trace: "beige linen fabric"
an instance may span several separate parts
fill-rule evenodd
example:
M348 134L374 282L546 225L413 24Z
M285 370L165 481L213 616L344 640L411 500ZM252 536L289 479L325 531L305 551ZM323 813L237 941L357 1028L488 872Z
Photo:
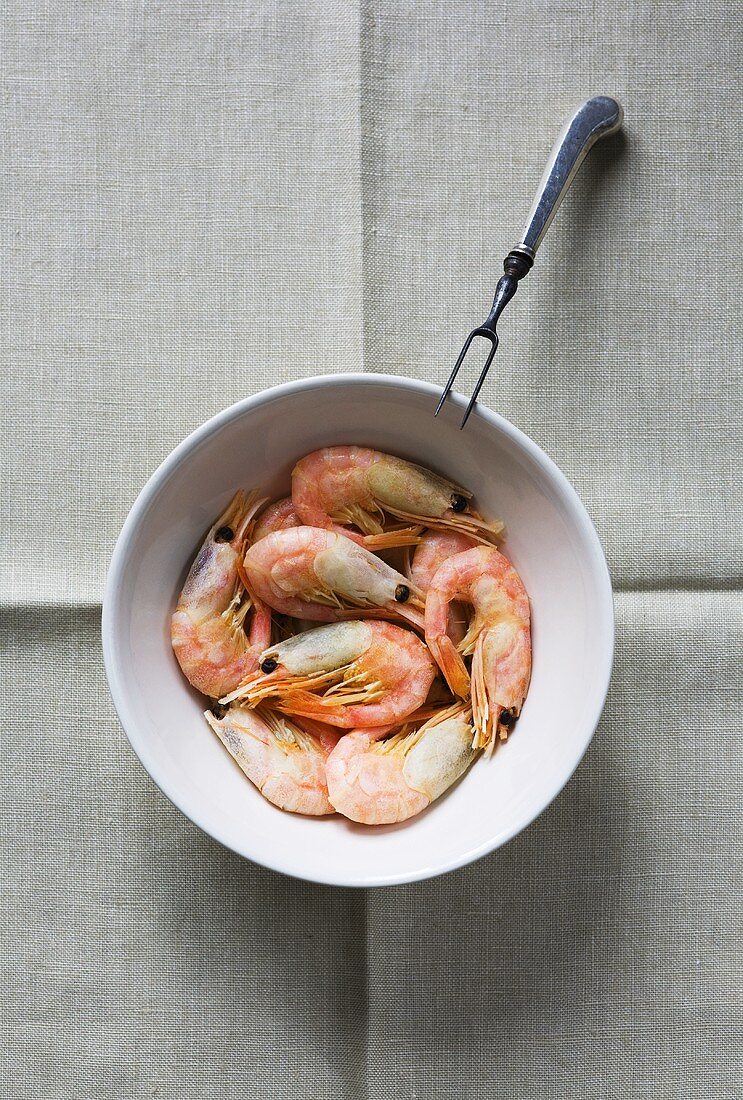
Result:
M9 0L2 15L2 289L3 545L0 573L3 661L3 1095L21 1098L448 1098L531 1100L595 1097L734 1098L740 1091L740 664L743 618L740 590L740 9L724 3L430 3L25 3ZM325 371L370 369L442 379L468 328L485 314L504 252L515 242L550 145L568 110L597 90L618 95L627 110L627 134L593 151L504 323L502 346L482 397L544 445L576 485L599 528L617 591L618 653L607 709L587 758L557 802L522 836L478 864L436 881L376 892L332 890L294 882L248 864L205 837L163 798L132 755L110 705L100 658L99 607L106 564L125 513L150 472L184 434L225 404L274 382Z

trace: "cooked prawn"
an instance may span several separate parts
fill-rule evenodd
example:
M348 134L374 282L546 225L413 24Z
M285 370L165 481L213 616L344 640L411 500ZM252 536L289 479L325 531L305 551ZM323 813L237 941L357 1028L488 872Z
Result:
M476 755L472 745L473 735L469 712L460 704L448 708L417 728L405 727L394 736L381 740L376 730L356 730L341 738L327 759L325 767L329 800L336 810L352 820L371 825L399 822L417 815L454 783L465 771Z
M261 672L251 676L221 701L225 704L238 699L248 706L256 706L264 700L273 699L278 710L291 714L305 716L344 728L380 726L399 722L424 704L437 671L435 663L422 641L412 632L390 623L372 620L353 620L321 626L295 636L266 649L260 656Z
M492 748L495 730L503 741L519 714L528 688L531 671L531 645L529 600L520 577L509 561L496 548L480 546L454 556L439 567L429 588L426 599L426 641L453 692L463 698L470 696L470 678L462 657L472 655L471 694L476 746ZM448 634L448 612L452 600L460 600L472 604L474 613L466 634L457 648Z
M428 589L439 566L451 557L477 545L473 539L458 531L429 530L422 537L413 555L409 573L412 582L425 593ZM467 615L463 606L457 602L450 604L447 631L454 644L459 644L464 637L467 627Z
M320 816L336 812L328 800L326 776L326 762L340 735L333 729L306 719L291 719L262 708L254 710L238 706L229 710L222 718L209 711L204 713L207 721L241 769L267 800L284 810L305 815Z
M241 564L253 517L263 503L254 493L248 497L240 490L211 528L192 565L171 620L171 639L174 652L184 674L191 684L204 694L216 698L231 690L258 667L258 656L271 642L271 612L246 590Z
M422 630L424 605L421 593L407 578L370 552L343 535L319 528L300 526L273 532L252 545L245 554L244 569L252 591L275 611L298 618L330 622L349 617L350 608L354 617L363 617L367 609L377 615L380 609L396 618L402 617Z
M302 522L297 514L291 496L269 503L258 517L255 524L252 535L252 541L256 542L273 532L299 526Z
M376 450L353 446L335 446L316 451L297 462L292 474L292 498L297 512L305 524L335 531L371 548L378 549L396 544L387 540L383 527L387 513L408 523L460 531L479 541L494 542L504 527L499 523L487 523L469 506L472 495L468 490L422 467Z

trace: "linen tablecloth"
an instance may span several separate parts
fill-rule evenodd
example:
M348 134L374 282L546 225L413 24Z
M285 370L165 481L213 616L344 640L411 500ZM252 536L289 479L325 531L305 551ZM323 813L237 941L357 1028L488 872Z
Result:
M733 1097L740 1094L740 444L740 8L723 2L452 0L273 3L185 0L145 3L7 0L2 13L2 490L3 794L4 1096L24 1098L416 1098ZM466 332L486 311L503 256L516 240L551 143L569 111L593 93L615 94L626 107L626 132L592 152L512 307L483 399L542 444L579 490L601 534L616 590L617 660L605 715L584 764L553 806L524 834L483 861L433 882L363 893L304 885L251 865L212 842L166 801L137 762L115 718L102 671L99 624L104 573L121 521L148 475L186 433L223 406L275 382L325 372L366 369L443 380Z

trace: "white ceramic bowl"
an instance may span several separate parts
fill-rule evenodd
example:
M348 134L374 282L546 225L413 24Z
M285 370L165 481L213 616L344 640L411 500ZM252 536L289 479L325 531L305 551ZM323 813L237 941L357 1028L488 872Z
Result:
M459 429L463 403L456 395L436 421L432 414L438 391L427 383L381 375L334 375L282 385L235 404L200 427L173 451L140 493L118 539L108 575L103 612L104 657L113 700L131 744L155 782L184 813L214 838L255 862L304 879L338 885L371 886L424 879L473 861L507 841L532 821L557 796L585 752L602 711L611 671L614 629L611 586L603 553L592 523L571 485L534 442L499 416L479 407L462 433ZM410 459L448 475L473 490L483 513L504 518L508 533L505 549L520 572L531 599L533 618L533 674L528 696L514 733L490 760L480 759L456 786L419 817L397 826L367 828L337 816L317 820L284 813L266 802L239 770L203 720L203 699L186 684L170 649L170 615L191 560L206 530L238 487L255 488L276 497L288 492L291 467L299 457L321 446L344 443L366 445Z

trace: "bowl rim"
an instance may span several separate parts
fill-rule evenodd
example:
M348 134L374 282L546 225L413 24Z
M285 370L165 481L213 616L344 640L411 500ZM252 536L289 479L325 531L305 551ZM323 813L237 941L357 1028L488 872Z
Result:
M148 747L147 737L141 737L121 675L119 593L132 539L163 485L183 460L217 430L254 409L308 389L323 387L374 385L408 390L432 398L432 410L442 391L434 384L402 375L352 372L311 376L282 383L242 399L219 411L187 435L155 469L137 496L117 537L106 578L102 607L101 631L105 672L117 716L135 754L155 784L184 815L208 835L243 858L299 880L340 887L362 888L403 884L440 876L477 860L506 843L534 822L566 786L586 753L603 712L612 672L615 643L615 621L612 585L606 560L596 529L578 493L557 465L533 439L499 414L479 404L473 412L523 449L559 488L571 508L571 517L591 555L599 591L597 612L603 623L604 650L593 710L586 721L584 737L568 770L561 772L540 805L527 811L521 818L489 840L437 866L397 874L369 876L350 879L342 874L302 874L284 864L280 855L273 857L239 848L216 828L206 824L198 808L187 806L167 776L163 776ZM455 407L465 409L467 400L454 391L447 400Z

